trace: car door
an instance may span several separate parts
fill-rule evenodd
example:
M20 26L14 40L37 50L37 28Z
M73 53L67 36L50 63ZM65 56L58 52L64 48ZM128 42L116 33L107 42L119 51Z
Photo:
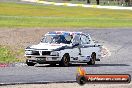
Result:
M72 42L73 47L72 48L71 61L79 61L79 56L81 55L79 55L81 52L80 46L81 42L80 35L74 35ZM79 45L76 45L77 44ZM75 45L75 46L74 47L74 45Z
M91 57L91 49L92 49L90 45L90 40L89 42L88 36L87 36L83 34L81 36L81 53L82 55L81 56L84 62L85 61L89 61Z

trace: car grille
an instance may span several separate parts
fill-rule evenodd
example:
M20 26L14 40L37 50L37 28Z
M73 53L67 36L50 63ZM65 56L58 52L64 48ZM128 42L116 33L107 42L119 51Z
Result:
M41 51L42 55L50 55L50 51L42 51L42 53ZM40 52L38 51L33 51L33 55L40 55Z
M50 55L50 51L42 51L42 55Z
M39 52L40 51L33 51L33 55L40 55Z

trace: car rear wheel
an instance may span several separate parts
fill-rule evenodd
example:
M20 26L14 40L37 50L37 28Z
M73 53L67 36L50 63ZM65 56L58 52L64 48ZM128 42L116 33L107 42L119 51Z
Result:
M66 67L69 66L70 58L69 54L65 54L60 62L60 66Z
M86 64L90 65L94 65L95 63L96 57L96 53L92 53L90 61Z
M29 66L33 66L37 63L30 62L29 63L27 59L26 61L26 64Z

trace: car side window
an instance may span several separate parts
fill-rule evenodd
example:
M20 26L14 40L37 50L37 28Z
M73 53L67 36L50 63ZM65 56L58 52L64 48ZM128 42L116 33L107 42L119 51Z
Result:
M90 44L90 40L88 36L86 36L87 45L88 44Z
M87 36L83 35L81 37L81 43L84 44L89 44L89 40Z
M79 35L75 35L73 40L73 44L75 44L79 43L80 44L81 43L80 36Z

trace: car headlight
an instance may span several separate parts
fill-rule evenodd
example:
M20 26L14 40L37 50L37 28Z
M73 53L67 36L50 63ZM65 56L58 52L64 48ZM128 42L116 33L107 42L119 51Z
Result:
M25 54L29 55L33 53L32 51L25 51Z
M57 52L51 52L51 54L49 55L55 56L59 56L59 53Z

